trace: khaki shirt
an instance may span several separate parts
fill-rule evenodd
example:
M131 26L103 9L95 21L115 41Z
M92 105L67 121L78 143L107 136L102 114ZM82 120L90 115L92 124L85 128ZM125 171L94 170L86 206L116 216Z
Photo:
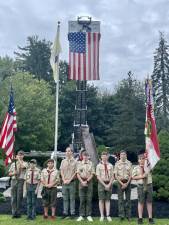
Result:
M116 177L118 177L118 179L123 180L123 179L128 180L129 180L130 176L131 178L132 172L132 164L131 162L127 160L124 162L123 163L120 159L117 163L116 161L114 172Z
M36 167L32 170L31 168L28 168L25 175L25 179L26 183L33 184L38 184L40 180L41 176L40 171L40 169Z
M53 187L57 187L57 183L58 185L60 179L59 175L59 171L56 169L49 170L46 168L42 170L41 175L41 181L46 182L44 183L49 184L56 183Z
M96 168L96 175L100 177L103 181L110 181L112 178L114 174L113 171L113 165L108 162L107 162L106 166L107 164L107 170L106 172L105 166L102 162L98 164Z
M19 179L24 179L26 171L26 170L28 167L28 163L24 161L23 160L23 164L25 168L20 168L20 164L17 160L16 163L16 170L18 174L17 177ZM10 167L9 170L9 174L10 172L13 173L15 172L15 162L13 162ZM13 176L10 178L15 179L16 179L16 176Z
M94 165L93 165L92 161L88 160L86 163L83 159L82 161L78 163L77 169L77 173L79 174L82 179L88 179L91 175L95 173Z
M69 180L73 177L72 176L76 174L77 166L77 161L72 157L70 160L66 158L67 159L63 159L61 163L60 170L62 171L64 178L64 179Z
M147 172L147 177L143 179L136 180L137 184L146 184L144 183L148 184L151 184L152 182L152 175L150 171L148 174ZM139 165L135 167L134 168L132 173L132 177L137 176L143 175L142 174L142 169Z

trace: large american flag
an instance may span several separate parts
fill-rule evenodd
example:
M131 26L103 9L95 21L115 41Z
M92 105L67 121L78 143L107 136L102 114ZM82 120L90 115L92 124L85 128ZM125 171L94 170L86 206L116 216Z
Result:
M3 123L0 133L0 148L4 149L6 155L6 159L5 161L6 165L7 165L9 161L13 158L14 150L14 144L15 138L14 133L16 132L17 128L16 117L16 113L14 103L13 95L13 91L11 89L10 96L9 105L8 112L7 112L4 120Z
M99 49L100 33L94 32L71 32L68 34L69 46L69 79L74 80L99 80Z

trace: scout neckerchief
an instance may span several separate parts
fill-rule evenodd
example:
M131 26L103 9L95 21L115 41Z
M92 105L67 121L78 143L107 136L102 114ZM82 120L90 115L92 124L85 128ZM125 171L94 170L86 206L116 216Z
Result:
M108 166L107 168L108 163L106 162L105 164L103 161L101 162L104 166L105 174L105 178L107 175L108 179L109 181L109 179Z
M48 175L48 184L50 184L50 180L52 172L55 171L53 169L51 170L47 169Z

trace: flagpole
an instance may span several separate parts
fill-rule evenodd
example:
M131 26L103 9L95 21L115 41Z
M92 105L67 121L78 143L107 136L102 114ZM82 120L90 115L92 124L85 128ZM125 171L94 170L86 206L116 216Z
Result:
M56 85L56 101L55 116L55 139L54 150L54 154L55 166L57 166L57 154L58 138L58 113L59 109L58 107L58 103L59 97L58 99L59 95L59 80L55 83Z
M56 91L56 97L55 114L55 130L54 147L54 155L53 157L55 161L55 167L57 167L57 160L58 136L58 123L59 105L59 54L61 50L59 39L60 31L60 22L58 21L57 31L56 38L54 42L52 51L51 56L51 65L53 69L53 74L55 83Z

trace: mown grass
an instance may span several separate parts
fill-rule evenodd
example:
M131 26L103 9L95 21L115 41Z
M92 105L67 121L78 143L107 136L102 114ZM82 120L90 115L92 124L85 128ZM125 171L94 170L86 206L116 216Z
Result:
M98 224L102 225L103 224L124 225L136 225L137 223L137 219L135 218L132 219L131 222L126 221L128 220L122 222L117 218L112 218L112 222L106 222L108 221L102 222L100 222L98 218L94 218L93 217L94 221L93 223L87 222L89 221L78 222L75 220L66 219L56 218L56 220L54 221L49 220L51 219L45 220L41 217L43 216L37 216L36 220L32 221L28 221L26 220L26 216L21 217L23 218L17 219L12 219L11 216L7 215L0 215L0 225L2 224L5 225L45 225L56 224L69 225L80 224L78 225L89 224L98 225ZM169 219L156 219L155 222L156 225L169 225ZM147 219L144 219L144 223L145 225L149 223L148 222Z

